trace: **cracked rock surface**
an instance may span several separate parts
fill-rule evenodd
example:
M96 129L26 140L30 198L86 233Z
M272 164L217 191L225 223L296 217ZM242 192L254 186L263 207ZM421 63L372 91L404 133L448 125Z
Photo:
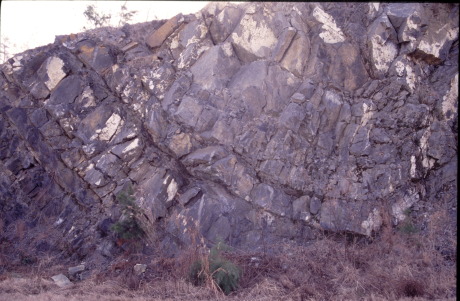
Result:
M388 209L395 225L404 218L403 212L418 202L450 201L455 211L457 195L458 85L458 4L298 3L212 3L196 14L114 28L103 28L56 38L54 43L18 54L0 67L0 213L5 241L13 241L7 230L21 222L25 224L28 247L43 252L63 250L80 259L96 252L106 257L112 256L116 247L107 236L108 225L121 216L113 199L126 183L133 183L137 201L161 233L161 247L173 254L192 239L182 220L193 222L209 243L221 240L242 248L257 249L264 243L289 239L304 242L314 238L317 229L371 235L380 230L383 211ZM39 238L40 227L46 227L53 238Z

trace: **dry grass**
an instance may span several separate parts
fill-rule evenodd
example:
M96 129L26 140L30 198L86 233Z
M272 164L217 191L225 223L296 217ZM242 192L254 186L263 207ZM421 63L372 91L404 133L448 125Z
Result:
M311 246L302 246L288 244L279 246L282 251L278 255L250 254L239 251L226 252L224 256L242 268L242 277L238 291L225 296L209 281L206 286L196 287L186 281L188 268L196 259L203 259L203 248L196 244L177 259L155 258L149 262L147 272L140 276L134 275L132 267L142 259L141 254L122 257L102 271L93 271L90 278L76 283L72 288L60 289L49 279L52 275L66 271L66 266L53 265L53 258L43 258L33 265L12 269L0 275L0 300L95 300L99 301L114 300L249 300L261 301L266 300L405 300L456 300L456 231L446 232L446 214L440 211L430 217L427 230L414 233L405 233L387 226L382 233L371 241L362 237L326 233Z

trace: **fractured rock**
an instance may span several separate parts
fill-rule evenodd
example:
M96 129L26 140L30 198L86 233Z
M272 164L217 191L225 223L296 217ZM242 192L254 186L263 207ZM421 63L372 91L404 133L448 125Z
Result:
M74 267L69 267L68 270L69 276L73 277L77 274L85 270L85 266L86 265L82 264Z
M179 188L178 184L174 177L164 170L160 170L154 174L139 185L140 189L143 193L141 199L141 206L148 210L148 214L155 220L162 217L166 217L167 209L172 205L172 201L176 195Z
M73 284L66 276L62 274L58 274L51 277L55 283L57 285L62 288L70 287L74 285Z
M395 59L398 53L398 49L396 45L397 39L397 35L395 30L387 16L383 14L375 20L369 28L368 37L368 45L370 52L373 72L375 77L380 79L384 77L394 59Z
M235 49L235 51L240 61L247 63L262 58L269 59L270 54L277 44L277 37L271 26L270 22L264 18L260 18L261 13L253 14L247 12L243 16L238 25L231 35L229 39L232 43Z
M323 203L320 216L320 226L327 230L338 231L349 231L365 235L370 235L374 230L378 230L382 223L381 213L378 209L372 208L371 204L363 202L349 202L334 200Z
M189 153L190 153L192 146L190 135L183 133L179 133L181 134L175 135L172 137L170 142L169 147L174 153L177 157L181 157Z
M382 201L388 202L393 222L401 221L404 210L422 201L420 209L440 201L455 209L457 197L458 57L458 4L364 3L309 3L212 3L199 14L114 28L107 27L57 38L54 43L16 55L0 66L0 167L0 203L9 205L0 211L7 236L14 236L11 225L20 222L32 225L27 210L50 217L50 229L61 235L51 235L47 244L35 241L40 227L28 227L24 245L38 246L37 250L45 252L52 246L70 246L69 254L85 260L97 245L95 256L114 257L120 251L109 238L111 219L120 213L113 203L117 193L130 181L133 187L135 200L152 225L168 232L159 246L174 255L198 233L209 240L223 239L230 244L255 250L263 241L275 244L287 238L301 242L315 238L315 228L369 235L380 230ZM143 249L147 253L156 252L150 244ZM14 255L16 246L5 246Z
M299 32L292 42L280 63L281 66L289 71L295 75L301 77L306 66L310 53L310 41L307 36Z
M180 14L170 19L164 24L149 36L146 40L147 44L152 48L158 47L162 45L165 40L176 30L183 21L184 20L182 14Z
M219 146L210 146L205 148L197 150L185 157L182 161L185 165L190 166L194 166L202 164L211 164L216 161L225 157L227 153L223 147Z
M48 78L48 79L45 83L46 87L51 91L55 88L60 81L66 76L66 73L63 67L64 67L64 62L58 57L51 57L40 67L46 69L46 74ZM40 74L41 69L37 72Z
M210 27L210 32L213 40L215 44L221 43L225 41L233 31L238 24L241 18L242 12L240 8L236 7L232 7L230 6L220 12L213 20Z
M236 71L238 71L240 67L239 61L235 58L232 46L228 43L223 43L225 44L213 46L203 54L200 58L190 69L193 75L193 79L194 83L199 84L203 89L210 90L219 90L225 87Z
M274 49L272 53L272 57L274 61L280 62L282 58L283 58L293 39L296 33L296 29L292 27L289 27L284 31L278 39L278 43L277 45Z
M142 144L140 138L136 138L121 144L119 144L115 146L111 149L111 152L121 159L124 162L132 162L136 159L138 158L142 151Z
M146 271L147 265L145 264L138 264L134 265L133 269L135 274L137 275L141 275L142 274Z
M179 122L183 123L188 126L193 128L196 124L197 120L203 109L202 105L199 102L199 101L193 98L189 97L184 97L181 102L175 114L175 116L177 116Z

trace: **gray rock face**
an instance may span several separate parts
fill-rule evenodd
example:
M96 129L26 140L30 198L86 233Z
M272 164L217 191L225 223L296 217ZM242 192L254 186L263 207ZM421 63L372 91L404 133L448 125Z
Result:
M102 221L116 221L119 216L114 200L118 192L129 182L133 185L137 204L144 210L146 217L163 231L161 245L174 252L191 241L194 230L210 242L222 239L233 245L257 250L261 241L273 243L286 239L301 241L314 238L314 228L370 235L380 230L385 203L396 225L402 220L404 211L418 202L434 202L441 196L448 204L456 204L456 185L458 123L458 4L372 4L332 3L324 4L246 3L242 4L212 3L195 15L177 16L168 21L128 25L122 29L100 29L75 35L57 37L55 43L17 55L0 67L0 215L5 230L19 220L36 221L38 211L47 216L47 227L56 235L48 243L80 260L95 250L110 259L117 247L107 238L109 230L100 231ZM39 237L37 228L30 222L31 237ZM30 239L27 243L33 249L44 243Z
M203 54L202 56L190 69L193 75L194 83L198 84L202 89L214 91L215 90L222 90L227 84L229 80L240 67L240 63L236 58L232 46L228 43L226 43L221 45L212 47Z

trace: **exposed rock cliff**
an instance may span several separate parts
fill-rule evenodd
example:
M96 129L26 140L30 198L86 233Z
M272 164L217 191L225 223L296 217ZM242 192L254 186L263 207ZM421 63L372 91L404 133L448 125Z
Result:
M456 209L457 190L458 88L458 5L449 4L305 3L252 3L240 4L213 3L195 15L177 16L167 21L154 21L115 29L103 28L56 38L55 43L18 54L1 67L0 118L0 207L3 250L13 250L16 245L40 252L63 251L80 258L96 254L111 256L116 248L108 227L121 216L113 197L129 182L133 183L138 203L158 229L162 245L146 247L174 251L189 240L189 224L197 224L201 233L210 241L221 239L233 245L255 249L264 243L290 239L301 241L314 239L316 228L369 235L380 230L383 214L389 213L395 225L405 217L404 211L417 204L429 215L429 203L444 201Z

